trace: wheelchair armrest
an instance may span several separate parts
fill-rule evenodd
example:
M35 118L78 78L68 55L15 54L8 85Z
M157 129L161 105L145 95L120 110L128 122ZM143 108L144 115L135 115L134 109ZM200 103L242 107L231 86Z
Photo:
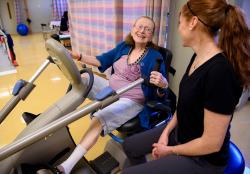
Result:
M163 103L156 101L148 101L146 104L147 106L155 110L161 111L167 113L171 112L171 108L169 107L170 103L170 100L167 100L166 103L163 104Z

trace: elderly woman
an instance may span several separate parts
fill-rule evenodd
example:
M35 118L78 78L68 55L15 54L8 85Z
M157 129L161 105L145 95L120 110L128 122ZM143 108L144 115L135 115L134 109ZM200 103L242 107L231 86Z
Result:
M72 52L72 56L83 63L98 67L101 72L105 71L109 67L113 66L114 71L109 80L96 76L94 78L94 84L88 98L93 98L97 92L98 92L103 88L109 85L115 90L125 86L141 77L145 77L152 84L158 87L157 89L149 85L143 84L137 86L121 95L119 100L101 110L98 111L93 114L90 125L82 139L68 159L56 168L61 173L69 174L74 166L87 152L97 141L100 134L105 135L109 133L117 128L140 113L142 119L147 109L143 107L146 100L156 99L160 99L164 97L163 90L157 90L161 88L165 89L169 86L165 76L166 74L164 65L162 64L159 72L153 70L158 58L162 59L161 54L156 50L157 46L152 43L155 26L154 22L150 17L143 16L136 20L132 28L130 33L123 42L119 43L115 48L105 53L95 57L84 55L74 52Z

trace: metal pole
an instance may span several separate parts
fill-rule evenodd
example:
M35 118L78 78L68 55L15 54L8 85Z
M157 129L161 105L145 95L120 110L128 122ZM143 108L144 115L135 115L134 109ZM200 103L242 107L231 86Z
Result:
M0 124L4 121L7 116L19 102L21 99L22 98L18 95L15 96L14 95L0 111ZM29 83L33 83L38 76L42 73L49 64L50 62L47 58L46 60L39 68L36 72L31 78L29 81ZM31 91L26 91L29 92Z
M118 100L119 98L118 92L120 94L121 94L126 91L143 82L144 80L140 78L136 81L123 88L119 89L116 95L108 97L102 101L94 101L83 108L78 109L54 121L43 127L20 139L15 141L11 144L7 145L0 149L0 161L19 151L32 144L49 135L57 130L61 128L90 113L93 111L103 107L105 104L105 106L110 104Z
M7 103L0 111L0 124L4 121L6 117L18 103L21 99L18 95L17 96L13 96Z
M33 83L36 79L46 68L50 63L50 60L46 59L46 60L39 68L31 78L28 82Z
M138 86L136 85L140 84L144 82L144 79L140 78L139 79L131 83L125 87L122 88L117 90L116 93L119 95L127 91L135 86Z

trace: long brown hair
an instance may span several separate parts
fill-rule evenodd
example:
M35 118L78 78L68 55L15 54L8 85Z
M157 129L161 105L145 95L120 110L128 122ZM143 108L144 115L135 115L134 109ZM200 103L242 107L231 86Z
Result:
M125 43L133 47L135 46L135 43L133 38L131 34L131 31L125 38ZM151 20L154 26L153 28L153 32L152 35L154 35L155 27L155 23L152 18L151 18L147 16L142 16L138 18L137 18L134 24L135 25L138 20L142 18L145 18ZM150 47L154 47L152 48L158 49L159 47L151 41L152 42L148 42L147 46Z
M243 14L239 8L229 4L224 0L190 0L182 7L182 13L187 19L191 19L192 16L197 16L200 22L204 24L202 29L206 32L213 36L219 33L219 41L218 45L224 52L229 61L233 66L235 71L238 75L241 81L244 86L250 85L250 31L248 27L244 18Z

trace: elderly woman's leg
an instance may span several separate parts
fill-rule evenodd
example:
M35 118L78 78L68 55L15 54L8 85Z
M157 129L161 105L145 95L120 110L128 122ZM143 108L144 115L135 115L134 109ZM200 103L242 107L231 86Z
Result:
M84 135L82 139L73 152L67 160L65 161L60 165L58 167L59 170L66 174L69 174L75 165L86 153L97 141L100 134L102 130L102 126L98 118L94 117L93 117L91 121L91 123L87 131Z

